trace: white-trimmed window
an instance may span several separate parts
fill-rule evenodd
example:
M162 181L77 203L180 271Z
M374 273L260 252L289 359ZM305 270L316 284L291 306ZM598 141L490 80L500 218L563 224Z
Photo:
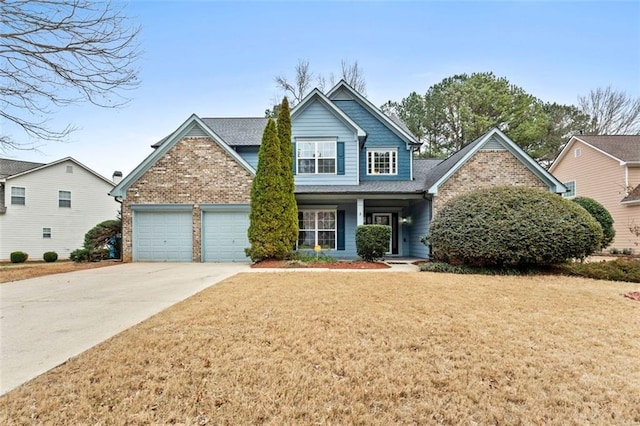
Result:
M566 198L571 198L576 196L576 185L575 181L569 181L563 183L567 190L566 192L561 195Z
M71 206L71 192L69 191L59 191L59 207L70 208Z
M26 189L23 187L11 187L11 204L14 205L25 205L26 199Z
M367 175L397 175L397 149L371 149L367 151Z
M46 239L50 239L51 237L51 228L44 227L42 231L43 232L42 237Z
M582 152L581 148L576 148L574 152L575 159L576 158L577 158L581 156Z
M314 249L317 244L323 249L336 249L337 212L334 210L301 210L298 215L299 221L299 226L298 249Z
M336 141L328 141L318 140L316 141L298 141L296 145L297 151L297 174L336 174Z

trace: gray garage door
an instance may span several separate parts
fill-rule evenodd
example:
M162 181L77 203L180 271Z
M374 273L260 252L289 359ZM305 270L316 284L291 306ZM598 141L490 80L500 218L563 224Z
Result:
M244 249L249 247L247 232L249 225L249 215L248 211L208 211L203 213L203 258L205 262L223 262L248 261L249 259L245 256Z
M151 212L146 211L134 212L133 229L134 233L133 240L133 261L192 261L193 256L192 233L192 211Z

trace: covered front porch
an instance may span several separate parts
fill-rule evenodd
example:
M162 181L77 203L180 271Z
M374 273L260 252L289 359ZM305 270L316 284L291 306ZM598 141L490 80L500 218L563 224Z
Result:
M297 251L313 251L318 244L321 248L322 252L333 257L346 259L357 258L355 235L357 226L367 224L379 224L392 226L392 236L389 242L388 257L405 257L428 258L430 250L419 240L426 235L431 215L431 200L426 198L421 194L304 194L296 193L299 213L299 236L297 246Z

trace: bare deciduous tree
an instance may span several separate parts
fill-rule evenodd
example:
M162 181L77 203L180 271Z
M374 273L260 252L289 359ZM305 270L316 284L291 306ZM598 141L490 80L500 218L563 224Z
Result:
M139 55L137 37L140 30L139 26L131 24L121 5L113 6L109 1L77 0L1 0L0 5L0 118L17 125L29 136L37 139L57 141L62 140L73 130L72 125L60 130L49 127L49 117L56 108L87 101L98 106L112 108L121 106L129 101L122 91L137 87L139 83L135 63ZM0 134L0 150L17 149L28 149L26 144L15 141L7 135Z
M588 95L578 97L580 110L591 117L589 132L601 135L607 134L611 135L620 134L640 134L640 98L634 99L624 92L615 90L609 86L605 88L599 88L590 91Z
M284 75L279 75L274 78L277 85L281 89L287 94L290 94L292 98L292 105L294 105L301 101L307 93L313 81L314 76L313 75L309 68L309 61L305 60L299 59L298 63L295 68L296 73L294 81L292 82Z
M323 92L326 86L326 78L320 74L316 75L310 70L309 61L300 59L295 68L295 77L292 81L283 74L279 75L274 78L277 87L287 95L291 95L291 104L292 106L300 102L311 89L314 81L316 82L316 86ZM342 60L341 65L341 73L340 78L343 79L356 90L366 96L366 85L363 70L357 61L352 63ZM332 86L337 83L335 74L331 73L329 77L329 81ZM271 110L266 111L271 113Z

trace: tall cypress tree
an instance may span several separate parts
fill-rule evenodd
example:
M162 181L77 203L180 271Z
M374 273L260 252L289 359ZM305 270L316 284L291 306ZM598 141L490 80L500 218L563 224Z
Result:
M298 211L294 193L295 186L292 166L294 158L292 139L290 110L288 100L285 96L278 113L277 128L281 154L280 162L281 168L281 176L283 188L283 212L279 226L282 231L283 243L290 248L294 247L298 237Z
M283 193L281 158L281 150L275 122L270 118L264 130L258 160L258 167L252 184L251 197L250 226L248 232L248 236L251 246L245 253L254 261L266 259L281 259L291 250L291 246L284 242L280 222L282 218L284 201Z

